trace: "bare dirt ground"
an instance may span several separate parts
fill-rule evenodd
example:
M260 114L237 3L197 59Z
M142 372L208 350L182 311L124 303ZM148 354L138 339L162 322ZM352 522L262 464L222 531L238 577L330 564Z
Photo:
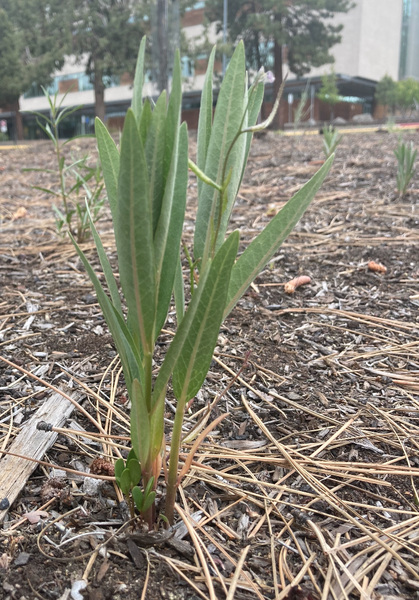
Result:
M187 599L210 598L260 599L317 600L355 598L419 598L419 260L419 173L415 176L409 194L400 199L396 191L396 134L345 134L332 171L301 222L224 323L211 369L201 392L191 406L184 426L189 429L203 415L206 406L241 373L212 411L211 419L228 411L229 415L201 446L178 497L178 526L172 539L117 533L126 518L113 485L105 480L98 488L87 479L58 469L86 471L97 456L114 459L119 448L99 437L92 419L114 435L127 435L129 406L115 350L89 280L70 243L56 235L50 197L29 187L55 185L54 175L22 172L23 167L53 167L53 151L46 141L0 152L0 355L16 366L0 362L0 450L9 451L18 435L51 395L48 383L75 397L91 418L75 410L63 429L85 428L95 439L57 431L54 443L35 470L7 512L7 498L0 497L0 597L7 599L69 599L71 585L84 577L89 582L79 599ZM240 229L242 250L317 169L322 158L321 136L285 137L270 133L253 141L250 160L230 227ZM191 175L184 241L191 248L196 192L196 179ZM97 224L112 261L117 264L108 211ZM171 311L155 357L157 370L176 324ZM299 275L309 275L311 282L287 296L283 284ZM174 407L169 391L166 418L169 440ZM89 241L83 247L98 271L100 266ZM387 267L385 274L367 270L371 260ZM80 154L86 146L95 155L92 141L71 149ZM403 135L418 146L418 131ZM163 476L157 491L159 500L165 496ZM41 382L18 370L18 366L41 378ZM196 524L190 535L183 522ZM5 461L0 457L0 480Z

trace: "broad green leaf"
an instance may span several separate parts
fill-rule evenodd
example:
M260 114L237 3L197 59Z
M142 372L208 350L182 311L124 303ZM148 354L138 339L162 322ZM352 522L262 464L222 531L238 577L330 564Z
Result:
M125 496L128 496L129 493L131 488L131 482L130 473L128 469L124 469L120 477L119 485L122 491Z
M245 70L245 61L244 46L240 41L235 51L226 72L220 91L215 111L213 125L207 153L204 171L207 176L218 184L222 183L222 174L226 157L234 138L239 130L243 115ZM218 191L209 186L204 185L199 196L194 239L194 259L202 258L205 250L208 246L208 240L211 233L212 220L217 218L219 207L219 195ZM228 174L230 167L236 168L237 157L242 154L241 142L240 138L230 154L224 174ZM239 168L241 173L241 163Z
M127 464L130 460L134 459L136 459L138 460L133 449L131 449L127 457L126 462Z
M164 194L161 212L154 240L156 283L157 305L155 336L157 337L165 322L172 294L179 253L186 203L188 176L188 136L186 123L183 123L175 137L175 145L173 150L171 167L168 176Z
M239 241L239 233L236 231L229 236L215 256L210 268L210 271L203 290L200 302L173 373L173 388L175 396L179 401L187 401L197 393L206 377L217 341L226 301L231 271L237 253Z
M148 130L145 148L145 153L147 162L149 179L149 191L153 213L153 232L155 232L160 215L163 195L164 185L163 175L164 170L166 123L166 92L163 91L156 104Z
M150 451L150 422L148 413L146 400L143 393L143 388L137 379L134 379L132 386L132 402L130 422L131 422L131 439L133 448L142 466L147 465L149 461Z
M131 109L128 109L122 134L119 178L118 183L118 211L115 232L121 284L130 315L134 337L138 336L144 349L151 348L154 341L155 311L155 283L152 214L152 209L149 192L147 162L134 115Z
M226 208L221 220L220 228L216 245L216 250L220 247L224 240L235 201L241 185L244 174L253 134L250 132L245 134L241 134L232 152L235 164L227 192L228 196L228 200ZM242 128L252 127L256 123L260 110L264 94L264 86L261 82L256 89L252 86L248 92L246 89L243 107L244 112ZM247 89L247 76L246 78L246 87Z
M226 317L252 282L275 253L294 227L305 211L322 184L333 163L334 155L332 155L315 175L303 187L294 197L290 199L287 203L265 228L251 243L239 258L232 270L228 295L228 299L224 314L224 318Z
M256 124L261 108L264 96L264 83L259 83L256 88L252 85L249 91L248 96L248 127L252 127ZM241 134L246 136L246 145L244 161L241 175L235 195L237 196L244 174L250 149L253 133L250 132L246 134Z
M197 165L201 171L205 171L206 160L209 142L211 137L213 114L213 73L216 47L214 47L209 57L205 79L201 97L201 105L199 115L199 119L197 137ZM200 194L204 183L198 179L198 197Z
M132 490L132 496L134 500L136 506L139 512L142 512L143 510L144 499L144 495L140 488L136 486Z
M120 314L112 304L102 287L94 271L76 242L70 233L71 239L79 256L83 263L96 292L97 297L122 363L125 378L129 394L131 391L131 385L134 378L144 381L144 376L141 359L135 347L130 334Z
M165 186L168 177L172 162L172 157L177 140L181 114L182 92L181 67L180 56L179 50L176 50L174 64L171 90L170 95L167 112L166 129L165 155L164 164L164 184Z
M178 327L182 321L184 315L185 309L184 286L182 271L182 266L180 252L177 258L177 263L173 290L174 292L174 296L176 312L177 323Z
M144 512L148 510L154 502L156 497L156 492L154 491L150 493L144 500L142 512Z
M210 270L210 262L208 262L206 267L200 273L199 285L196 289L190 301L187 309L167 352L155 382L152 399L152 408L164 406L166 388L183 346L184 342L188 335L200 303L206 280Z
M144 81L144 65L145 55L146 37L144 36L141 41L140 47L137 60L135 75L134 79L133 90L132 109L138 125L140 122L143 105L142 100L142 96Z
M117 198L119 167L120 159L118 150L114 142L105 125L97 117L95 120L95 129L98 147L99 156L102 167L104 180L111 210L114 225L116 224L117 206Z
M120 478L125 468L125 463L123 459L121 458L119 458L115 463L115 467L114 465L115 471L115 476L116 478Z
M144 147L146 143L149 126L151 122L152 116L152 110L150 100L147 98L144 103L139 127L140 132L140 136Z
M111 297L113 305L120 314L123 315L121 302L118 288L110 263L105 251L99 235L93 222L87 200L86 203L86 211L88 216L90 227L96 247L99 258L105 277L106 281Z
M131 481L131 485L134 486L138 484L140 482L142 473L141 472L141 467L137 459L132 459L128 461L127 462L127 467L130 473Z
M242 133L235 142L230 154L229 163L232 167L231 178L226 191L227 197L224 211L221 218L219 230L215 247L217 251L224 241L231 212L233 208L241 181L242 175L244 171L246 156L245 157L247 136ZM243 108L241 125L239 125L238 130L248 127L248 104L247 73L246 74L246 79L242 109Z
M152 489L154 482L154 477L151 477L147 484L147 485L144 490L144 496L147 497L150 493Z

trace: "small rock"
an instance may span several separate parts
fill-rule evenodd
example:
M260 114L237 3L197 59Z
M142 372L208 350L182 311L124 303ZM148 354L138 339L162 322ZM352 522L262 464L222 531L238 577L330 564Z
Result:
M91 304L96 303L96 296L93 295L88 293L82 297L83 301L87 304Z
M84 596L80 593L80 591L86 589L88 583L84 580L78 580L73 583L71 590L71 596L72 600L84 600Z
M0 510L6 510L10 507L10 503L8 499L7 498L3 498L0 502Z
M86 495L90 496L94 496L93 497L98 495L98 489L101 483L101 480L86 477L84 480L83 485L83 491Z
M13 564L17 567L26 565L29 562L30 556L31 555L25 552L21 552L17 557Z
M371 123L373 122L373 118L371 114L365 113L367 114L363 114L355 115L352 117L352 121L356 123Z

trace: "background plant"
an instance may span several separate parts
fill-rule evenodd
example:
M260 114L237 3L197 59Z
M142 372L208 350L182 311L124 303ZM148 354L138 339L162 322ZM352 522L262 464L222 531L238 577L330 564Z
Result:
M317 97L322 101L330 105L331 115L330 120L333 121L334 117L334 108L336 104L340 101L339 91L337 85L337 78L336 74L333 69L329 74L322 75L322 85L317 94Z
M397 188L400 195L403 196L406 194L407 188L415 172L414 165L417 155L417 149L414 149L413 142L405 143L399 138L398 148L394 152L398 162L397 181Z
M306 85L301 95L301 97L296 109L294 111L294 131L296 131L300 126L302 122L306 117L309 113L311 108L310 106L306 107L309 97L310 80L308 80Z
M419 102L419 82L412 78L408 78L397 82L393 80L390 76L386 75L378 82L375 94L375 98L379 104L387 107L392 115L396 112L396 108L400 110L403 116L412 115L417 109L417 105Z
M211 54L202 95L198 132L196 165L188 157L188 136L185 122L180 125L181 103L181 70L179 53L175 60L171 93L168 104L164 90L153 107L147 99L143 104L145 38L139 52L131 109L127 112L119 151L103 123L96 119L96 136L113 220L119 267L119 278L127 309L123 309L117 283L93 223L90 224L107 285L106 292L74 238L76 249L90 277L119 354L131 403L131 441L134 454L140 465L143 494L156 484L165 457L164 414L166 391L170 379L177 402L167 471L166 518L173 523L176 490L201 439L226 415L222 415L202 432L196 441L182 470L177 470L185 405L198 393L208 372L221 324L254 279L272 257L306 209L329 171L333 158L329 159L316 175L294 196L238 258L239 232L227 233L230 216L243 176L253 132L270 124L272 117L260 126L255 126L264 94L264 73L260 72L254 84L248 90L243 42L239 44L231 60L220 90L214 116L212 83L215 49ZM180 250L187 194L188 165L198 177L198 205L191 262L193 272L190 302L186 308ZM174 293L178 326L158 373L153 381L153 358L154 346L166 319ZM139 510L150 527L154 521L154 505Z
M397 98L397 83L393 80L391 76L386 75L378 82L375 93L375 98L377 102L381 105L386 107L390 111L390 115L394 115Z
M342 139L342 137L336 129L331 124L323 128L323 151L327 160L335 151L337 147L340 143Z
M75 235L79 243L84 242L90 234L90 227L87 208L89 209L92 220L96 223L104 201L102 193L104 186L102 171L99 160L94 167L89 165L89 155L73 160L70 164L66 164L66 159L62 147L80 137L92 137L88 136L75 136L60 143L59 138L59 125L66 118L83 106L61 108L67 94L65 94L58 103L58 91L52 96L43 88L44 93L50 106L50 117L35 111L38 124L52 142L54 146L57 167L57 171L49 169L23 169L27 171L36 171L51 174L58 174L58 191L38 186L33 187L61 199L63 208L53 207L56 217L56 224L58 233L68 230ZM72 218L75 217L75 225ZM43 123L38 120L43 119Z

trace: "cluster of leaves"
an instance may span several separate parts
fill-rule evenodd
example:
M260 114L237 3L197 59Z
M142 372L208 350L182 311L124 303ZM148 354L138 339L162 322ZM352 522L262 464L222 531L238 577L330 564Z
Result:
M37 123L52 142L54 146L57 167L56 171L49 169L22 169L26 171L38 171L53 174L58 174L58 191L38 186L33 187L60 199L63 205L63 209L53 206L56 217L56 225L58 233L64 233L68 231L74 234L79 244L83 242L90 236L90 228L89 219L92 218L93 222L97 221L104 202L103 194L104 182L100 161L93 167L89 165L89 155L73 160L70 164L66 164L66 158L63 152L63 147L68 143L79 137L91 137L89 136L76 136L60 143L59 138L59 127L63 120L82 107L81 106L61 108L67 94L66 93L58 103L58 92L52 96L43 88L50 107L50 117L38 112L33 112L37 117ZM84 198L79 198L82 191ZM72 222L74 216L76 223Z
M408 78L397 82L392 79L389 75L385 75L378 83L376 89L375 98L379 104L387 106L393 115L398 108L404 116L410 112L417 111L419 116L419 81L412 78Z
M211 53L202 95L197 140L197 165L188 158L188 137L186 123L180 124L181 100L181 66L178 52L175 61L169 103L164 90L155 104L141 99L144 77L145 38L140 48L134 85L132 107L126 115L119 151L103 123L96 118L96 136L112 215L118 258L120 282L127 308L127 316L123 309L117 283L91 218L90 224L107 286L106 291L74 239L76 249L91 279L120 358L131 403L131 443L140 464L144 504L157 482L165 456L164 429L164 411L166 391L170 378L177 403L167 473L166 518L173 523L176 492L185 468L178 472L178 464L185 407L200 389L208 372L221 324L254 279L272 257L306 209L329 171L333 158L329 159L316 175L297 193L237 259L239 232L227 233L230 218L243 176L253 132L270 124L270 118L260 126L255 125L264 95L264 73L260 73L248 90L243 42L238 45L229 65L213 112L213 71L215 51ZM198 177L198 205L191 262L192 278L191 300L186 308L180 253L187 194L188 165ZM157 376L153 382L153 356L155 344L167 317L172 295L175 300L178 327ZM154 520L154 504L143 510L143 517L151 526ZM133 484L138 472L131 479L131 460L121 473L129 470L129 485Z
M152 490L154 483L154 477L150 478L143 492L138 485L142 478L141 466L132 449L128 455L126 462L121 458L116 461L115 466L115 478L130 507L131 517L135 517L134 507L133 502L140 514L145 513L151 507L155 500L156 493Z
M394 152L398 162L397 181L397 188L401 196L405 195L409 184L415 172L414 165L417 155L417 149L414 149L413 142L405 143L399 138L398 148Z

